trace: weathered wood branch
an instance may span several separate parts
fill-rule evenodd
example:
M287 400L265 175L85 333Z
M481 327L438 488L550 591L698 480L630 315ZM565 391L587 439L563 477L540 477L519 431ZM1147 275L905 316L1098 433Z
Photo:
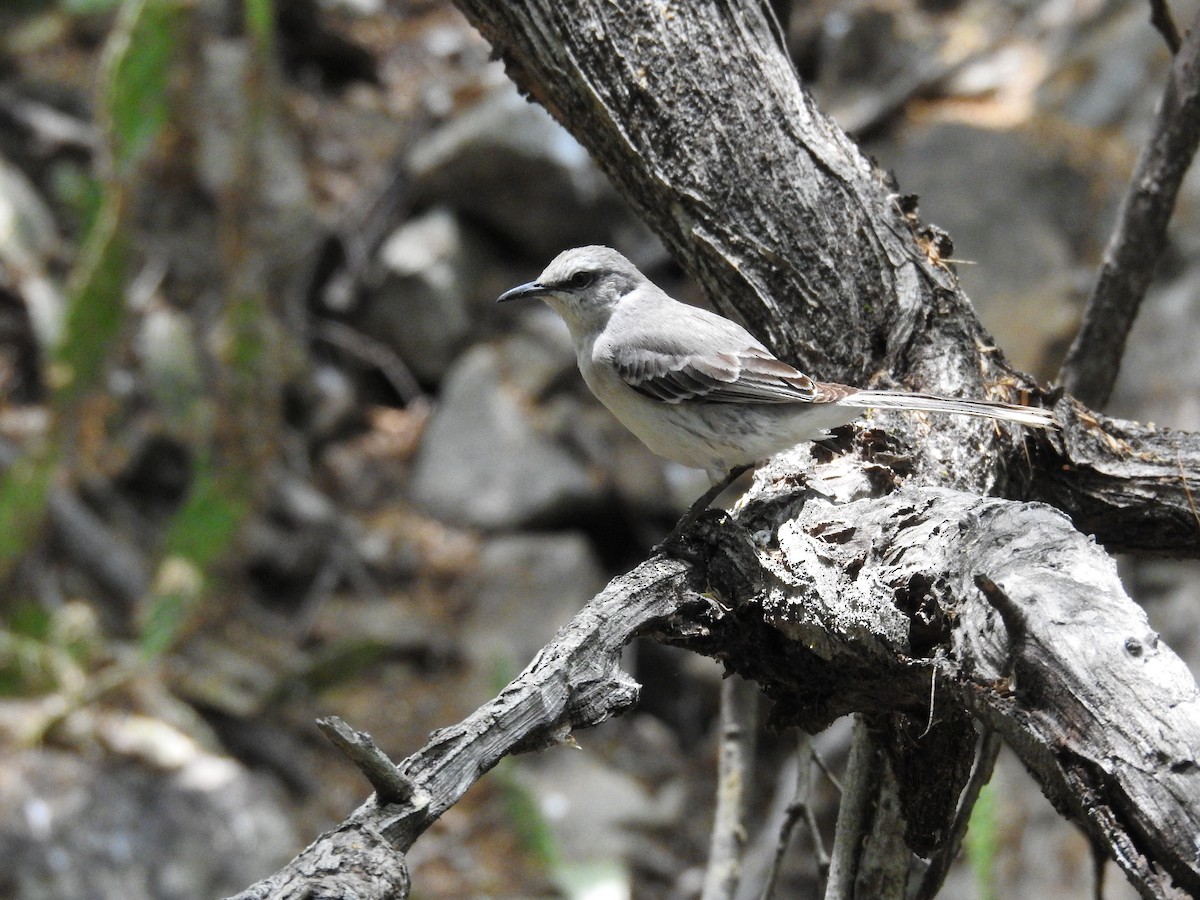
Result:
M1142 611L1122 593L1110 559L1052 508L978 496L1039 490L1087 508L1088 487L1112 503L1117 479L1103 469L1124 451L1087 426L1075 407L1063 441L976 422L878 415L887 430L860 433L854 455L814 468L808 449L797 449L765 466L736 528L701 520L695 530L714 546L705 569L654 559L609 585L500 696L399 765L415 799L398 805L369 801L335 832L311 845L291 867L242 896L298 896L299 874L333 858L332 844L360 831L366 847L392 847L391 884L399 884L403 850L506 753L546 746L633 703L637 687L616 666L623 643L643 632L722 658L774 698L774 720L815 730L847 712L863 712L896 787L888 822L904 821L907 846L927 854L948 838L975 742L969 711L1005 737L1059 808L1108 849L1145 897L1167 897L1176 884L1200 892L1200 868L1190 839L1198 828L1200 713L1196 684L1176 657L1151 634ZM569 127L725 312L738 314L779 352L819 375L858 383L889 378L920 388L1010 399L1040 392L996 353L950 273L922 251L912 219L886 179L811 103L755 5L642 3L637 0L531 0L518 4L458 1L505 60L514 79ZM1077 454L1075 477L1050 484L1036 470L1065 454ZM363 864L341 896L381 896L375 871ZM720 594L720 605L698 601L701 590ZM1192 452L1181 449L1184 467L1196 472ZM1144 474L1165 481L1164 462Z
M1056 415L1063 428L1059 434L1032 446L1030 462L1023 470L1031 480L1025 496L1052 504L1069 514L1079 530L1092 535L1111 551L1193 558L1200 556L1200 435L1104 417L1069 399L1056 405Z
M637 700L638 686L619 666L621 650L633 637L655 627L689 605L706 604L697 594L696 574L685 563L656 557L614 581L553 638L531 663L505 690L462 722L433 734L427 746L397 766L411 797L407 802L386 803L373 796L336 829L320 837L284 868L238 895L239 900L325 896L386 900L407 896L407 877L402 853L447 809L507 754L544 748L566 741L572 729L593 725L625 710ZM321 878L338 878L336 892L320 893ZM356 855L343 860L346 847L357 847Z
M1111 560L1053 509L930 487L906 487L881 496L873 467L846 457L812 470L805 487L768 466L734 528L705 519L697 529L711 544L706 568L655 558L616 580L557 635L510 687L463 722L435 734L428 745L398 766L415 793L410 802L387 804L372 798L342 825L307 848L289 867L240 897L294 897L303 871L312 872L355 832L396 856L388 885L412 842L506 753L545 747L630 706L638 688L617 666L622 646L644 632L720 658L775 699L774 720L812 730L849 711L865 712L897 782L906 842L929 850L949 836L959 790L967 779L974 732L956 717L965 707L1005 737L1058 808L1105 846L1145 897L1172 897L1172 880L1185 891L1200 892L1200 867L1191 838L1200 831L1200 691L1183 663L1151 631L1143 611L1122 592ZM361 867L342 876L362 883L345 895L371 897L377 869ZM720 597L720 604L701 599L700 590Z
M781 503L804 503L780 528L778 554L762 560L780 585L768 588L762 603L763 621L792 639L786 668L767 654L741 654L712 625L707 640L723 643L729 659L750 663L746 674L780 700L775 716L811 728L848 709L901 713L921 732L928 718L930 668L939 677L937 716L964 703L1017 752L1056 806L1104 845L1145 897L1171 896L1171 881L1193 894L1200 892L1200 864L1193 841L1200 826L1200 691L1186 666L1152 632L1143 611L1124 594L1111 560L1051 507L980 498L936 488L906 488L882 498L847 500L867 492L848 468L841 476L832 465L803 492L779 483L759 493L740 519L752 532L762 530L754 511L760 502L769 522L779 518ZM870 652L893 661L867 678L837 679ZM872 612L891 627L862 629ZM778 470L772 465L762 476L767 485ZM812 655L796 654L797 646L813 646ZM953 649L944 659L938 655L948 642Z
M399 770L367 734L352 728L339 717L329 716L317 720L316 724L323 734L357 766L373 787L378 800L385 803L404 803L413 801L416 796L414 786L403 777ZM420 804L428 802L423 796Z

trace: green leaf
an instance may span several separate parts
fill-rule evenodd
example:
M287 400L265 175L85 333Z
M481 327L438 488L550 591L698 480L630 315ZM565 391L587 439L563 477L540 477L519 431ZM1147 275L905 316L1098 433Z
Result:
M272 47L275 30L275 22L274 7L272 0L246 0L245 9L245 15L248 31L259 46L265 49Z
M198 464L194 482L187 501L174 518L167 536L165 549L168 555L180 557L189 561L204 571L217 562L231 544L243 517L249 509L245 499L232 496L214 472L210 463L202 462Z
M79 267L74 274L70 288L64 332L56 353L57 370L53 376L57 390L56 414L71 413L72 404L99 384L113 343L117 337L124 319L124 285L126 262L126 247L120 221L120 199L108 197L87 238Z
M128 176L143 162L168 119L170 71L180 19L180 4L171 0L125 0L118 25L110 39L106 72L105 111L108 122L113 175L119 178Z
M77 16L107 13L117 8L122 0L61 0L61 7L68 14Z
M16 461L5 471L0 487L0 569L8 572L16 561L26 550L40 529L54 469L53 460L24 457Z
M972 811L965 842L967 857L978 887L978 896L983 900L993 900L997 897L995 877L996 859L999 843L999 835L997 801L995 790L992 783L984 786Z

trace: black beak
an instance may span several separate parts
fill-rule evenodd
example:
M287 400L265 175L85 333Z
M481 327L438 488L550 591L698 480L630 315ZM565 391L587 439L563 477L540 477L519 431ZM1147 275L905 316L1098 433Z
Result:
M538 296L548 293L549 289L537 281L533 281L513 288L505 292L496 299L498 303Z

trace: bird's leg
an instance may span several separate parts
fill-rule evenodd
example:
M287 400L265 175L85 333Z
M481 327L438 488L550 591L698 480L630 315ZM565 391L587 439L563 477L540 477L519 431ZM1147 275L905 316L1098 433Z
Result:
M665 552L689 558L689 554L682 548L680 539L683 535L718 496L738 478L753 466L746 464L734 467L721 479L708 488L687 510L667 536L652 549L652 553Z

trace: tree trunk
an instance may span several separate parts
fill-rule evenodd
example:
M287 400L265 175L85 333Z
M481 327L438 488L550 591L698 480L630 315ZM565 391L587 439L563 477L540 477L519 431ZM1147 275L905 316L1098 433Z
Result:
M871 783L895 782L878 794L866 852L839 857L838 884L850 896L867 896L898 870L889 860L901 821L908 849L927 856L946 840L975 749L973 717L993 728L1017 752L1055 805L1105 848L1146 898L1200 893L1200 866L1193 841L1200 828L1200 691L1182 663L1150 630L1143 612L1123 593L1111 561L1075 524L1126 550L1198 555L1200 528L1189 483L1200 484L1200 439L1102 418L1067 398L1055 404L1063 433L1034 433L974 420L881 414L834 460L802 446L762 467L741 511L730 521L701 520L695 532L697 563L653 559L610 584L500 696L399 765L416 799L390 804L369 801L344 825L386 835L400 853L504 753L539 747L629 706L637 689L616 667L618 648L639 632L720 657L773 698L775 722L814 730L847 713L865 713L870 729ZM818 377L1016 401L1049 402L1052 396L1005 363L897 188L810 101L782 48L765 5L633 0L458 0L524 91L547 107L583 144L724 313L739 317L778 353ZM269 880L242 896L292 896ZM1050 499L1062 512L1028 501ZM322 852L322 838L300 858Z

